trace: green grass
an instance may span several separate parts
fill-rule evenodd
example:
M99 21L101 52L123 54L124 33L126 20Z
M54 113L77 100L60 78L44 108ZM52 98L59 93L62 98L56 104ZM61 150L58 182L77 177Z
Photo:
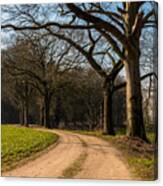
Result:
M124 136L124 132L123 130L117 131L117 135L116 136L102 135L102 132L98 131L84 131L81 130L77 131L73 131L81 134L88 135L92 135L103 139L110 142L110 143L120 151L121 151L125 162L128 164L135 179L146 180L152 180L156 179L157 176L155 170L156 172L156 161L155 157L154 144L153 145L154 139L154 133L150 132L151 133L147 133L147 135L152 144L148 144L140 140L136 139L131 140Z
M154 180L155 178L155 174L154 169L155 171L154 163L155 165L155 159L153 158L146 158L134 157L128 156L128 161L129 165L133 168L133 173L139 177L141 178L139 179L148 180Z
M155 133L153 132L147 132L147 138L151 141L149 142L154 143L155 141Z
M1 147L2 151L1 154L2 162L1 160L2 167L2 171L5 171L10 169L16 166L25 158L31 157L34 154L44 149L58 140L58 136L52 133L39 131L29 128L18 127L10 125L2 125L1 128L1 137L2 135L1 142Z

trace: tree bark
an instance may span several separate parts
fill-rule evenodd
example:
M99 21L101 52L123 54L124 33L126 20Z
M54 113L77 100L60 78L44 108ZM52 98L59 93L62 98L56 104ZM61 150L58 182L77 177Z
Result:
M59 96L57 96L56 99L55 112L55 120L54 118L55 127L58 128L60 123L61 117L61 100Z
M22 126L22 111L19 110L19 122Z
M105 87L104 88L104 107L103 122L103 134L115 135L115 134L112 121L112 85L111 83L107 83Z
M29 127L28 120L28 113L29 101L28 96L29 98L29 87L27 82L25 82L25 92L24 107L24 123L25 127Z
M41 126L44 126L44 108L43 104L41 104L39 110L40 114L39 115L39 122Z
M24 112L25 114L24 110L25 110L24 104L24 100L22 103L22 126L26 125L25 124L24 117Z
M51 128L50 121L50 100L48 96L49 95L45 95L44 101L44 105L45 109L44 107L45 112L43 113L45 113L44 120L44 126L47 128Z
M127 59L125 63L124 62L126 74L126 97L127 117L127 136L132 137L139 137L144 140L147 141L147 140L144 123L143 118L142 101L142 97L140 80L139 61L139 54L135 50L134 55L130 55L132 54L131 50L127 55L126 57Z
M127 2L123 4L124 8L125 8L126 14L124 14L125 28L125 35L128 41L128 43L126 47L125 48L125 59L124 63L126 75L126 97L127 119L127 136L132 137L138 137L146 141L148 141L146 135L144 123L143 118L142 102L141 83L140 72L139 68L140 50L140 44L139 42L141 34L141 26L139 29L139 23L138 19L140 18L139 11L140 5L142 4L138 3Z
M24 125L24 113L23 104L21 104L19 110L19 123L22 125Z
M24 119L24 123L25 127L28 127L29 126L28 121L28 104L26 102L24 105L24 114L23 115Z

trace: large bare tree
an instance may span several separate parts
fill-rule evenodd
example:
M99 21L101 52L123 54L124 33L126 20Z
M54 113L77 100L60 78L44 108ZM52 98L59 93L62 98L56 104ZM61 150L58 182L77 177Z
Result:
M114 79L121 69L124 64L125 68L126 79L127 115L127 136L137 136L147 141L143 119L142 101L139 66L140 52L140 40L142 29L145 27L157 26L157 21L155 21L155 12L150 3L142 2L105 3L72 4L58 5L51 6L48 10L48 12L52 11L54 15L53 19L47 18L47 15L40 18L36 12L37 9L39 13L47 12L47 7L34 5L17 6L11 11L9 11L11 16L17 14L17 20L13 22L3 24L1 28L11 28L15 30L32 30L36 31L41 29L45 32L69 43L85 57L91 66L95 69L97 73L105 79L104 100L104 132L114 134L112 123L109 116L112 108L108 105L111 100L111 94L114 83ZM112 70L109 72L102 66L103 62L99 60L99 57L95 57L97 51L98 43L103 39L106 46L101 47L101 49L105 54L109 54L109 49L111 46L113 62ZM82 31L87 36L85 40L74 39L74 35L79 36ZM107 57L105 61L110 64ZM58 21L54 21L57 15ZM57 12L53 9L57 7Z

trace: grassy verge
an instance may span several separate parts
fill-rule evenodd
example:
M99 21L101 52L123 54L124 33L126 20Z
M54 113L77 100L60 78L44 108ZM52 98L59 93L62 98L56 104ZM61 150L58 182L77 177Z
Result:
M21 160L30 157L38 152L39 152L57 141L58 137L58 136L52 133L39 131L29 128L18 127L10 125L2 125L1 128L1 135L2 133L1 142L1 150L2 148L1 159L2 171L6 171L11 169L19 165L20 165Z
M103 139L110 142L112 145L122 152L124 159L128 164L132 172L135 179L144 180L153 180L157 178L157 171L155 153L155 146L153 143L154 139L154 135L152 133L148 133L149 138L152 142L152 144L148 144L141 140L137 138L131 139L123 135L123 131L118 131L116 136L112 136L102 135L101 132L97 131L74 131L80 134L88 135L92 135Z

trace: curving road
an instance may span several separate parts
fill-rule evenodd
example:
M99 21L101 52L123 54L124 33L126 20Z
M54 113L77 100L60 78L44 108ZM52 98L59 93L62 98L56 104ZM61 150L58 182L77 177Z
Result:
M80 166L80 171L77 171L73 178L98 179L132 179L132 177L127 166L125 164L121 159L121 154L112 146L107 142L96 137L77 134L60 130L50 130L50 132L54 132L60 136L58 145L40 156L37 159L29 161L25 164L17 168L7 172L2 173L2 176L27 177L43 177L64 178L64 171L69 169L69 167L71 168L74 163L78 161L80 156L84 153L86 156ZM43 129L47 131L49 130Z

